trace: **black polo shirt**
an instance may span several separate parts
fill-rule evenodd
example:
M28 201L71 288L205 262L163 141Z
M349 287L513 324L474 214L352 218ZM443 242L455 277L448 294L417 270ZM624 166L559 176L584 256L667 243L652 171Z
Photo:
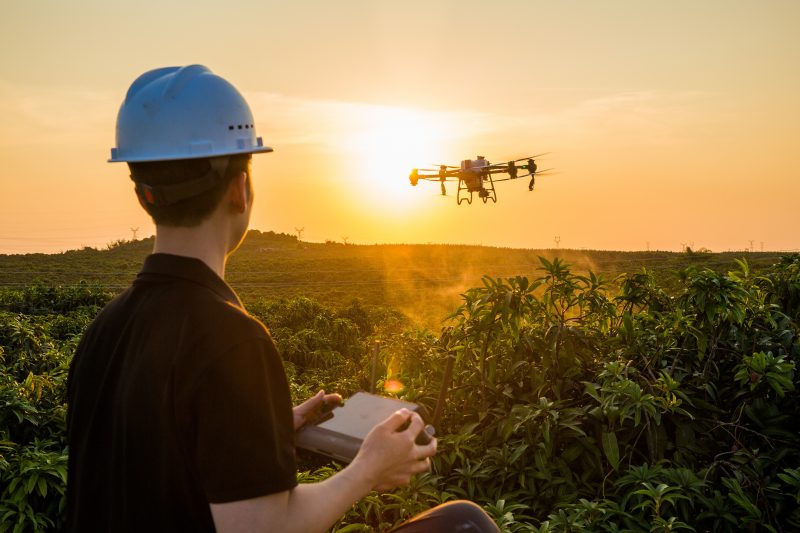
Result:
M200 260L164 254L151 254L132 286L104 308L83 336L71 365L68 386L68 431L69 453L67 497L68 531L148 531L215 531L208 504L248 499L293 488L296 484L294 435L290 396L283 366L268 331L261 323L247 314L233 290Z

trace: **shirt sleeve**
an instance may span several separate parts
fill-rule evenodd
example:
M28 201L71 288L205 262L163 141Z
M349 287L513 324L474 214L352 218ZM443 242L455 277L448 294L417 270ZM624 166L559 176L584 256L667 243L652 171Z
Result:
M203 371L194 389L195 465L209 503L222 503L258 497L290 489L297 485L294 433L291 401L283 365L270 338L256 338L238 344L228 352L212 361Z

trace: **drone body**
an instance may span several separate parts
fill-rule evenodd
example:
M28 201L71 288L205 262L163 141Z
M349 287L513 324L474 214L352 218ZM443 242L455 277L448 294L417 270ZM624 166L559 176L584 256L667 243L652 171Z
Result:
M441 195L446 195L446 181L458 181L457 205L465 201L471 205L474 192L486 203L490 199L496 203L497 197L494 184L498 182L530 177L529 190L532 190L535 182L535 176L540 175L545 171L537 172L535 158L545 154L537 155L510 161L502 164L492 164L483 156L479 156L475 159L462 160L460 166L440 165L438 171L434 169L413 169L409 177L412 186L416 186L419 180L440 181ZM497 174L507 174L508 177L497 179L492 177ZM519 169L526 170L527 174L519 175ZM517 165L520 161L526 161L525 165Z

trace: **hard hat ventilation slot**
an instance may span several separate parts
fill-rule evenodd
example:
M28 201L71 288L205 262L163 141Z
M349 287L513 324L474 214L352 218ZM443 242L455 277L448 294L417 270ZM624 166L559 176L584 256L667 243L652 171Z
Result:
M236 125L230 125L228 126L228 130L232 130L239 129L239 130L244 129L254 129L254 125L252 124L247 124L241 125L243 124L240 124Z

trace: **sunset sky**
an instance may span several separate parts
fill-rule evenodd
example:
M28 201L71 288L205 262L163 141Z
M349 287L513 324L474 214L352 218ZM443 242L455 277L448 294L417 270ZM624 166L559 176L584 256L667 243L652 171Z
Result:
M800 2L793 0L558 1L381 0L132 2L33 0L2 0L0 43L0 253L50 252L108 243L153 233L154 227L135 200L125 164L107 164L118 108L132 80L153 67L202 63L237 86L251 103L258 133L276 152L253 157L256 199L252 228L290 233L302 226L304 241L347 240L352 243L459 243L532 248L554 247L558 236L561 248L679 250L684 243L717 251L732 249L796 250L800 245ZM440 197L437 183L408 184L410 169L485 155L492 163L543 152L540 168L555 167L557 174L539 179L535 192L528 192L526 179L497 184L498 203L457 206L454 196Z

